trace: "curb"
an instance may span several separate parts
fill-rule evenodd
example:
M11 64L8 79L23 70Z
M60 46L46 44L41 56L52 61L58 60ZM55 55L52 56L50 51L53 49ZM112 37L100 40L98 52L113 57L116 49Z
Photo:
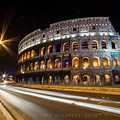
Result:
M1 102L0 105L0 109L2 112L4 116L7 120L14 120L14 119L4 106L4 104L3 106Z
M56 86L42 85L23 85L18 87L25 87L35 89L39 89L54 90L59 90L70 91L81 92L94 93L105 94L116 95L120 95L120 88L112 88L98 87L81 87L67 86Z
M25 120L14 109L12 109L12 107L9 106L4 100L0 100L0 108L2 111L7 120ZM9 111L11 111L9 112ZM2 109L1 108L2 108Z

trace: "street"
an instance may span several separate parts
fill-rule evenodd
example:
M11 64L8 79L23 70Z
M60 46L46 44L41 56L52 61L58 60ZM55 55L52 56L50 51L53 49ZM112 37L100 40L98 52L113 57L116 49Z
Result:
M15 114L16 114L25 120L83 120L96 120L94 119L102 120L100 119L109 120L119 120L120 118L120 107L119 96L109 95L103 96L105 95L100 95L84 93L85 94L81 93L58 91L37 90L19 87L7 86L5 87L1 85L0 88L0 93L1 101L4 101L7 105L11 107L13 111L10 111L13 116L16 117Z

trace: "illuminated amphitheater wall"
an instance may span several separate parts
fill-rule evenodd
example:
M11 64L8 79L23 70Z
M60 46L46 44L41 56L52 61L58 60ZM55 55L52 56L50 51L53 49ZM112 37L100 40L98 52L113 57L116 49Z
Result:
M63 21L51 24L50 23L50 27L44 30L38 29L29 34L23 38L20 42L18 46L18 54L17 73L16 77L18 83L35 84L44 84L67 85L96 85L100 86L103 85L120 84L120 36L115 30L108 17L89 17L87 18L81 18Z

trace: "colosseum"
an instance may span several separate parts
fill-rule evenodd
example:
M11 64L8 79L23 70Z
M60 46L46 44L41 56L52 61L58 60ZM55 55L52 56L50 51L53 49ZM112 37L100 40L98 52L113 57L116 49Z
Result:
M102 86L107 85L120 84L120 35L115 30L111 22L108 17L87 17L85 18L80 18L62 21L54 23L44 30L38 29L25 36L20 42L18 46L18 54L17 69L16 82L20 83L31 84L66 85L75 85Z

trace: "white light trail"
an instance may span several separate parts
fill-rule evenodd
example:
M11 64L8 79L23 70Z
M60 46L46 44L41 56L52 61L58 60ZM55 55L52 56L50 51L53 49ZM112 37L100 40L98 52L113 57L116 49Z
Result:
M7 87L3 89L6 89L19 93L32 96L41 98L54 101L65 103L74 105L79 106L90 108L103 111L112 113L120 115L120 109L119 108L111 107L103 105L98 105L90 103L80 102L74 101L76 100L71 100L63 98L61 98L50 96L39 94L27 92L15 89L9 87Z
M101 102L114 103L120 104L120 102L116 101L101 99L97 98L93 98L89 97L79 96L71 95L63 93L55 92L42 90L38 90L26 88L22 88L14 87L15 88L11 87L14 89L14 88L17 89L27 91L29 92L42 94L54 96L68 98L82 100L87 100Z

